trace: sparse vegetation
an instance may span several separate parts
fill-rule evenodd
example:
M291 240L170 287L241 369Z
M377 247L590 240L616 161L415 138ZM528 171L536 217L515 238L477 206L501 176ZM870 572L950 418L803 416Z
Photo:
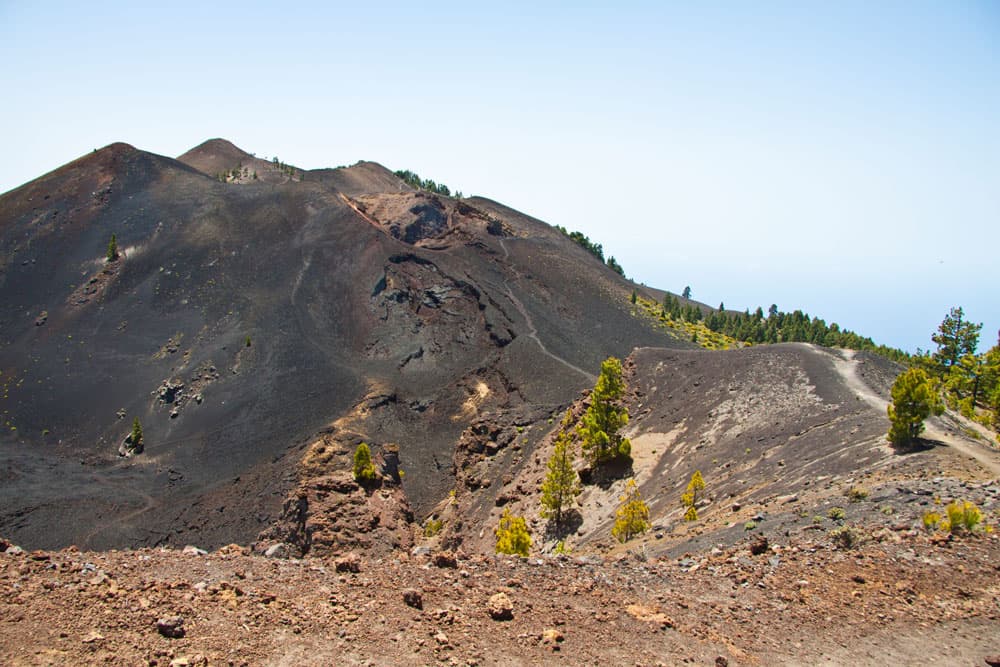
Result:
M861 544L863 536L860 530L853 526L846 525L833 529L828 533L834 544L838 549L849 550L855 548Z
M616 512L616 519L611 533L619 542L624 543L635 536L646 532L649 528L649 508L642 498L640 491L634 479L628 479L624 492L620 497L620 505Z
M849 488L844 494L851 503L860 502L868 497L869 493L865 487L856 485Z
M839 507L833 507L828 510L827 515L829 519L837 521L845 519L845 512L843 508Z
M757 525L756 521L749 520L744 523L744 531L751 531L756 529Z
M371 457L370 448L366 443L362 442L358 446L355 451L353 459L353 473L355 480L363 485L368 484L375 480L377 475Z
M528 557L532 542L524 517L511 515L509 508L505 508L495 532L497 539L495 549L496 553L515 555Z
M958 501L957 500L946 505L945 510L947 518L938 525L940 529L954 533L965 531L972 532L982 522L982 516L981 512L976 505L968 501Z
M620 360L614 357L610 357L602 363L600 375L590 397L590 404L577 427L577 431L581 439L583 452L590 464L595 467L612 459L631 456L631 442L620 434L620 430L628 423L629 417L628 412L621 402L625 387L622 375L622 368Z
M430 179L423 179L413 172L409 170L398 170L393 173L399 178L415 189L428 191L437 194L447 196L451 196L451 191L449 187L444 184L440 184ZM456 197L461 199L461 193L457 192Z
M696 470L693 474L690 480L685 493L681 497L681 505L686 508L684 516L684 521L696 521L698 517L696 505L698 500L698 493L706 487L701 472Z
M426 521L424 527L424 536L429 538L435 536L443 529L444 523L440 518L429 517Z
M902 363L909 361L910 355L900 350L876 344L870 339L840 328L836 323L827 324L823 319L812 317L798 309L789 314L779 311L776 305L772 305L767 316L760 306L752 314L748 309L742 312L717 310L706 313L699 306L692 304L684 304L676 297L668 293L664 298L659 314L662 319L691 324L702 324L706 330L736 342L752 344L787 342L807 342L827 347L841 347L850 349L870 351ZM699 338L704 338L705 333L698 330Z
M623 268L612 255L605 260L605 258L602 245L591 241L587 236L580 232L576 231L569 232L566 228L556 224L554 228L575 242L592 255L624 278L625 274Z

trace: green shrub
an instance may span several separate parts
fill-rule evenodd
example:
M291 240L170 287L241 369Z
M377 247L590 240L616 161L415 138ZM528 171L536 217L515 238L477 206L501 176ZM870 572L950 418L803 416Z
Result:
M835 546L840 549L847 550L852 549L860 545L862 538L861 532L853 526L845 525L831 530L829 534Z
M953 533L963 530L970 532L974 530L982 521L982 514L976 505L968 501L954 501L946 506L945 510L947 515L947 519L939 525L943 530L947 530Z
M508 507L502 515L495 533L497 540L495 549L496 553L516 555L528 557L532 541L527 529L525 519L519 516L512 516Z
M862 486L853 486L844 493L850 502L859 502L867 498L869 494L868 490Z
M744 530L747 531L751 531L755 529L756 529L757 525L756 521L750 520L744 523Z
M431 517L425 522L424 531L424 537L433 537L439 533L442 529L444 524L443 520Z
M353 461L353 473L355 480L362 484L366 484L375 480L377 475L372 461L369 447L366 443L362 442L357 448L354 454Z
M845 517L845 512L843 508L837 507L832 507L827 513L828 518L832 520L843 520Z
M686 508L684 516L685 521L696 521L698 517L696 508L698 497L698 493L706 487L700 471L696 470L693 474L685 492L681 497L681 505Z
M634 479L628 479L624 493L620 498L621 504L616 512L616 520L612 530L612 535L622 543L639 534L643 533L649 529L649 508L642 498L638 487Z

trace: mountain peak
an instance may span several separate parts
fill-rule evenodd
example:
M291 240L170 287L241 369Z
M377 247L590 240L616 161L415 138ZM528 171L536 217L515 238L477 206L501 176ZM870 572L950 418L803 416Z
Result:
M241 162L253 160L254 156L238 147L228 140L221 138L212 138L191 149L178 157L178 161L204 172L208 172L217 164L224 164L228 166L233 166Z

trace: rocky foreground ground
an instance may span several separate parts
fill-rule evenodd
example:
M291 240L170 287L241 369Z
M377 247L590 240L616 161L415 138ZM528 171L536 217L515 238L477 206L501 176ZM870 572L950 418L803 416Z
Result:
M1000 651L1000 540L994 532L958 537L888 526L859 527L864 539L855 549L836 544L828 530L803 530L771 539L756 533L732 546L684 556L645 559L636 551L610 558L570 555L523 558L434 552L373 561L353 553L328 559L270 559L233 545L208 554L196 548L98 552L67 550L26 552L12 546L0 555L0 665L380 665L384 664L523 665L556 663L618 665L928 664L987 665Z

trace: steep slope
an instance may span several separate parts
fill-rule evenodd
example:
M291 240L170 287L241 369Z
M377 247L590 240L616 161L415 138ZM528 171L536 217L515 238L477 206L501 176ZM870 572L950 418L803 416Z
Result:
M98 547L196 541L207 546L248 541L279 518L296 523L285 498L307 497L320 481L348 470L350 453L361 439L370 442L382 458L398 446L405 496L393 510L405 518L409 502L420 516L455 488L452 456L463 431L487 413L523 420L558 411L592 383L591 374L607 354L626 355L635 345L688 345L627 314L628 285L569 241L535 221L477 200L461 201L414 192L373 162L287 180L223 183L203 171L247 154L217 139L192 150L177 161L114 144L4 195L0 203L0 369L4 392L0 532L30 546L84 545ZM145 452L127 459L117 454L135 416L145 428ZM104 261L110 235L116 234L121 258ZM315 504L304 515L322 514Z
M880 357L796 343L721 351L638 348L626 361L627 405L631 418L625 433L631 439L632 461L597 475L585 486L565 526L558 530L540 516L539 493L555 431L552 425L529 462L490 495L492 502L461 498L455 516L475 516L478 523L495 526L503 508L528 517L537 550L550 552L560 540L566 548L609 553L625 549L653 555L708 552L715 545L735 545L747 536L765 533L772 538L802 531L835 529L839 523L827 520L831 508L839 507L848 521L891 526L919 525L927 508L926 495L969 499L989 513L996 505L996 472L1000 467L1000 452L941 424L931 424L923 450L902 455L888 445L885 395L900 367ZM628 478L634 478L650 508L651 532L625 546L616 543L611 534L619 499ZM694 471L700 471L707 485L698 504L698 522L686 522L680 500ZM489 550L493 535L454 537L472 550ZM572 409L579 419L588 399L580 399ZM848 497L852 488L862 488L866 497ZM885 503L899 508L898 513L884 514Z

